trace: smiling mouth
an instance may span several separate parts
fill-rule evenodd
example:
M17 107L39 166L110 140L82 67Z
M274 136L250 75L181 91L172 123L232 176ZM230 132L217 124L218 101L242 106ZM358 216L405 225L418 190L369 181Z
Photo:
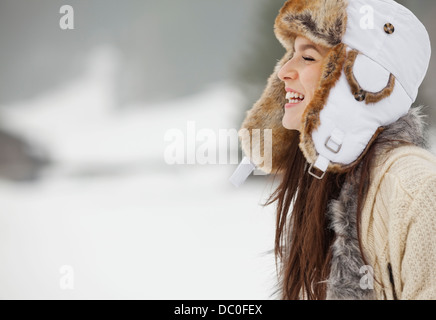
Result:
M294 92L287 92L286 97L287 101L288 99L289 104L297 104L303 101L305 97L303 94L299 94Z

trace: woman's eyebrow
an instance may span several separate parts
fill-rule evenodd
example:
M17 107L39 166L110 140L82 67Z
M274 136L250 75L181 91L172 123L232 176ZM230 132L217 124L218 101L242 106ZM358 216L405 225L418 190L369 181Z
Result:
M299 46L300 51L304 51L308 49L313 49L319 53L320 54L321 54L317 47L313 46L315 45L309 44L304 44Z

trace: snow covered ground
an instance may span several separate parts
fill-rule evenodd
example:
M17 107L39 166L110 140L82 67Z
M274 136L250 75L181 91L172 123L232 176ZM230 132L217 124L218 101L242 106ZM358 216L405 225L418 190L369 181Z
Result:
M115 107L112 96L117 59L111 48L101 47L90 56L88 72L81 78L28 101L22 101L3 108L0 117L9 130L47 149L54 163L37 183L13 183L0 180L0 298L5 299L269 299L273 289L275 268L273 255L264 253L273 248L274 224L274 208L261 206L274 187L263 178L250 179L241 188L236 188L227 181L237 165L232 164L182 165L168 165L164 160L164 152L169 143L164 141L165 133L174 128L186 133L188 121L195 121L196 129L208 128L217 134L219 129L238 129L236 121L242 107L238 93L226 84L217 84L193 96L159 105ZM218 152L227 152L222 142L218 141Z

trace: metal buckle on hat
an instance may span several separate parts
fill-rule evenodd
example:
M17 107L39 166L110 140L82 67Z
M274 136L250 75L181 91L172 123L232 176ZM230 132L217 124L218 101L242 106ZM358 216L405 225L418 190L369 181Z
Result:
M329 137L328 137L325 143L325 147L329 150L334 153L338 153L341 150L342 144L339 144L334 141L331 136ZM338 146L337 150L335 150L328 146L328 143L331 141Z
M308 173L314 177L319 180L322 180L325 175L326 172L322 172L324 173L320 176L317 175L313 172L312 171L314 164L312 163L308 171ZM319 171L321 171L320 169Z

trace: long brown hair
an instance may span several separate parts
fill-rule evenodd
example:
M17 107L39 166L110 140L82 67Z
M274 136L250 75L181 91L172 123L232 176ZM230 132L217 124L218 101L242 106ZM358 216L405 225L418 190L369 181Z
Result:
M387 151L397 146L394 142L400 142L400 144L411 144L405 141L397 140L376 139L367 150L365 155L357 165L346 173L338 174L327 172L321 181L308 174L307 162L299 147L299 132L295 131L282 174L282 179L277 188L264 205L268 205L277 201L277 209L275 243L275 251L276 263L280 262L279 272L280 280L280 294L282 299L313 299L318 300L325 299L327 286L325 282L330 273L331 247L336 235L330 228L326 213L329 201L337 198L344 182L350 178L357 183L358 200L357 207L357 230L359 245L362 254L362 250L359 232L361 210L370 182L370 174L373 159L375 155L376 145L382 144L388 144L387 148L381 148ZM360 169L360 178L357 182L358 173ZM365 256L361 255L366 264ZM288 211L292 205L292 212Z

